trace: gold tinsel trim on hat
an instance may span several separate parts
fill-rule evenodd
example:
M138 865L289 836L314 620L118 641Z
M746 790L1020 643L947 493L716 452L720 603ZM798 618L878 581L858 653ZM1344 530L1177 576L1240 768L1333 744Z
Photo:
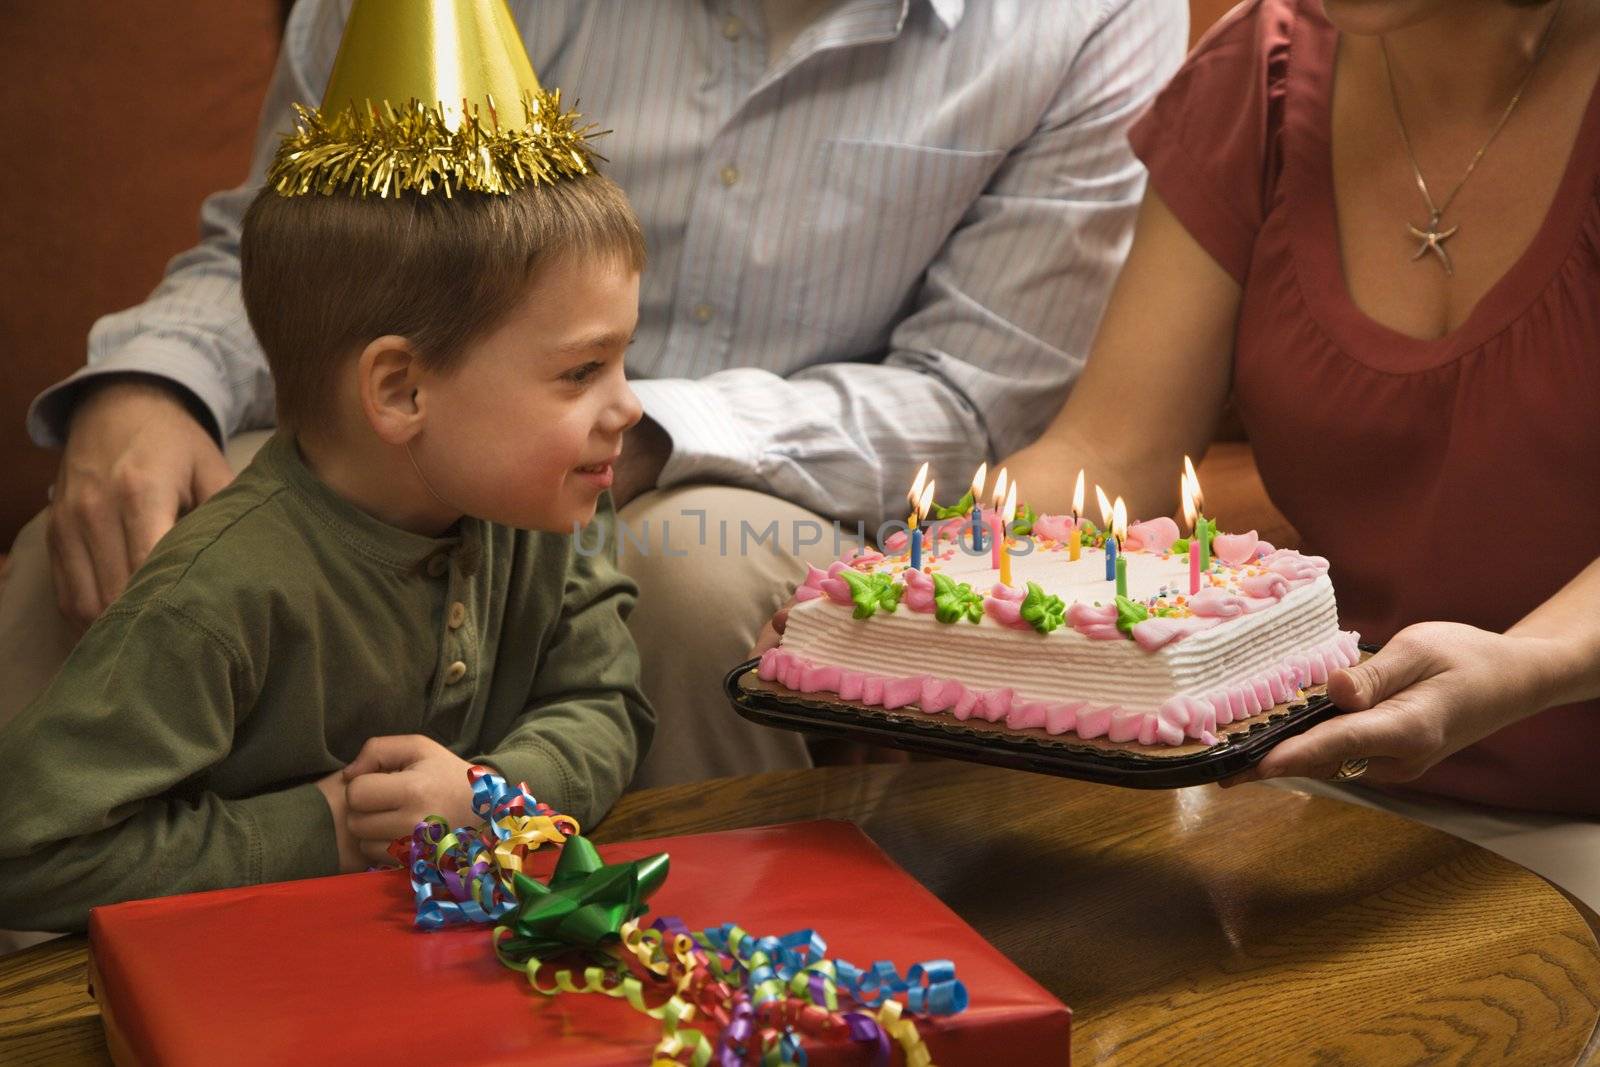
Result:
M577 111L561 112L559 90L523 94L525 125L502 130L492 98L488 100L488 121L474 106L453 129L441 104L412 100L398 109L385 101L380 108L349 106L328 119L322 112L295 105L299 118L295 132L285 137L267 175L267 183L284 197L345 192L353 195L386 197L414 191L425 196L437 189L449 196L456 191L504 194L536 182L550 183L591 173L594 159L604 160L588 142L604 133L591 124L579 126Z

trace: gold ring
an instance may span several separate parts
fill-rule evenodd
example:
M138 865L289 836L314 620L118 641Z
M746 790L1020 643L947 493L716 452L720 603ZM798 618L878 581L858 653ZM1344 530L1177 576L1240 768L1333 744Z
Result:
M1352 781L1363 776L1368 769L1369 761L1367 757L1352 758L1342 762L1332 780L1339 782Z

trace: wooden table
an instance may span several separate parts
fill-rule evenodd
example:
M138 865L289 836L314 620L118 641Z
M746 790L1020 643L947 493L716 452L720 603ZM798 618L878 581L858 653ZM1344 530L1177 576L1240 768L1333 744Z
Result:
M1001 950L1074 1009L1073 1063L1162 1064L1597 1063L1595 1035L1600 1003L1600 958L1593 918L1539 877L1480 848L1386 813L1260 786L1136 792L966 764L935 762L771 774L656 790L627 797L594 836L609 841L817 818L850 818ZM0 960L0 1063L83 1064L107 1062L96 1012L84 989L84 940L75 936Z

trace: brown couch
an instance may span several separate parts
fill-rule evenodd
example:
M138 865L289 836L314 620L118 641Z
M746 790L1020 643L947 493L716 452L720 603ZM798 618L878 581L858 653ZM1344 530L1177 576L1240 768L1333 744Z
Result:
M6 144L7 207L0 217L0 427L0 552L9 546L21 525L42 507L58 456L30 445L23 417L31 396L84 363L87 330L99 315L140 302L159 279L167 259L196 241L198 205L206 193L238 183L245 176L259 109L274 63L288 0L56 0L7 6L3 45L7 105L0 108L0 144Z
M9 145L10 206L0 220L0 355L6 370L0 381L0 551L9 546L20 526L42 506L58 456L30 445L23 426L29 398L83 363L87 330L99 315L139 302L158 281L167 258L195 242L197 206L206 193L237 183L245 173L260 102L270 76L288 0L127 0L61 0L15 5L8 13L4 57L12 106L0 108L0 142ZM1295 543L1293 532L1266 500L1241 432L1234 427L1201 464L1209 511L1228 528L1256 527L1273 543ZM1224 0L1191 0L1193 37L1229 6Z

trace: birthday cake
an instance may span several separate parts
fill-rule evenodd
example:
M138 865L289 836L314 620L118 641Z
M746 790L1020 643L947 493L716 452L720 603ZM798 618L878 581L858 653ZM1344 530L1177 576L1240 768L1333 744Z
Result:
M1031 515L1002 540L1009 558L1003 561L982 528L961 515L922 530L915 563L905 534L888 539L882 551L862 550L810 572L797 591L781 643L761 656L758 677L791 691L887 710L903 709L957 721L999 723L1011 729L1146 746L1214 746L1236 724L1295 701L1306 688L1325 683L1330 672L1358 662L1357 633L1341 631L1326 559L1269 545L1252 533L1218 535L1203 522L1196 538L1180 539L1176 521L1166 518L1128 525L1120 543L1084 519ZM1209 559L1199 566L1200 536ZM1115 557L1121 555L1121 596Z

